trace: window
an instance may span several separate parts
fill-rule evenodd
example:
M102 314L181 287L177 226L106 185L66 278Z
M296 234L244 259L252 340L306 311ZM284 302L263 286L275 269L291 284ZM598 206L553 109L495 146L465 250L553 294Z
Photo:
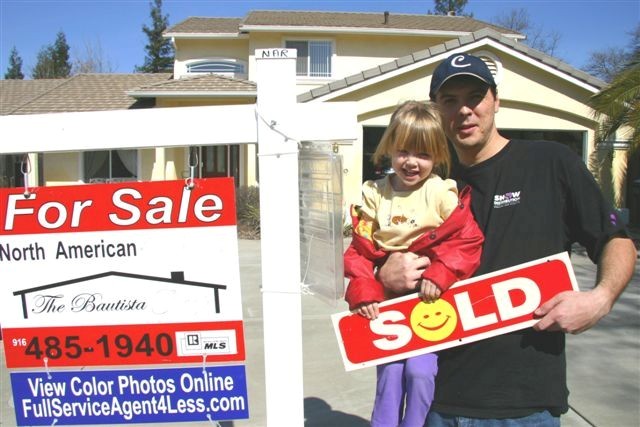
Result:
M231 60L208 60L195 62L187 65L187 73L205 73L228 74L245 74L245 67L243 63Z
M496 84L500 83L502 76L502 64L499 58L494 54L490 52L486 51L479 51L471 53L483 60L489 69L493 76Z
M0 188L24 187L24 174L27 173L36 176L38 181L35 185L43 187L44 183L42 170L43 160L43 153L38 153L36 162L32 165L32 161L26 154L14 154L0 155Z
M304 77L331 77L332 42L328 41L315 40L311 41L286 41L286 48L297 49L296 75Z
M137 179L137 150L107 150L103 151L88 151L83 153L83 160L84 178L85 182L96 183L132 181Z
M550 130L537 130L515 129L499 129L499 133L503 136L510 139L539 140L555 141L566 145L584 160L585 156L583 147L585 146L586 135L584 131Z

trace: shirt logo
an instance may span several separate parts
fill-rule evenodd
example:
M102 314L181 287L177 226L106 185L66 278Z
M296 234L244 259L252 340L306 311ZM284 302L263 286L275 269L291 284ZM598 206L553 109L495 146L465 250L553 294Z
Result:
M451 66L453 67L460 68L470 67L472 65L469 63L466 64L463 62L465 58L463 55L459 55L452 58L451 62Z
M508 192L503 195L494 195L494 208L499 208L516 205L520 203L521 195L521 191L516 191L512 192Z

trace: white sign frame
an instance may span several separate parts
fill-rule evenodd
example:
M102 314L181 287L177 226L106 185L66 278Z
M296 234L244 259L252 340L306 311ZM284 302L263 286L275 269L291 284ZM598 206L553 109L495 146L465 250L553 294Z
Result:
M200 145L258 144L260 154L261 186L261 213L262 282L263 288L265 365L267 406L267 426L304 425L302 361L302 346L299 274L299 256L298 187L297 165L298 141L334 141L359 139L361 130L357 122L355 103L297 104L295 97L295 50L277 49L256 50L258 103L253 105L168 108L98 112L61 113L0 117L0 132L3 136L0 146L0 154L162 147L188 147L187 141L199 140ZM284 335L290 337L284 345L276 338ZM285 255L280 249L286 245L289 249ZM290 184L283 188L282 182Z

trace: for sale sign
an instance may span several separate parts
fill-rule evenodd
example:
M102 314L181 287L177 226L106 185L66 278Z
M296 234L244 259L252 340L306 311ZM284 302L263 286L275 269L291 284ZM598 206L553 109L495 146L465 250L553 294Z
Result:
M180 181L86 185L63 187L42 187L25 196L20 189L0 189L0 267L3 279L0 289L0 322L3 328L18 327L85 325L123 325L242 320L239 274L234 187L232 178L195 180L191 187Z
M188 368L152 371L90 371L68 374L58 368L138 365L196 364L209 371L211 363L243 362L245 357L237 241L234 183L232 178L195 180L186 186L184 181L140 182L37 188L25 195L21 189L0 189L0 314L7 367L13 369L40 368L41 373L12 374L12 384L18 425L39 425L41 417L46 423L71 424L171 421L242 418L247 416L246 408L230 411L228 407L214 405L206 377L202 380ZM117 384L128 377L138 384L148 384L166 377L165 383L175 385L166 389L161 401L157 393L117 391L104 395L91 391L94 384ZM127 419L125 408L136 405L142 395L148 395L149 406L144 416ZM233 374L233 393L244 395L244 366L242 372ZM53 390L63 390L52 396Z
M532 326L538 321L532 316L536 308L560 292L579 290L568 255L562 252L556 255L459 282L446 291L439 300L432 303L425 303L415 294L386 301L380 304L380 316L371 321L357 314L347 312L333 315L332 319L346 370L353 370L457 346Z

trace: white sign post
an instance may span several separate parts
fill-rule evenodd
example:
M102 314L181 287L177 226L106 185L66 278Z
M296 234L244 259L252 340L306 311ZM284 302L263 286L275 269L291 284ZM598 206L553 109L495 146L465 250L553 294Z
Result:
M258 77L258 101L257 106L258 124L261 212L261 254L262 278L267 426L300 426L304 425L300 275L299 262L290 262L300 258L298 183L298 142L287 136L286 118L295 105L295 82L288 77L295 74L296 51L287 49L256 50ZM263 84L268 79L272 84Z

